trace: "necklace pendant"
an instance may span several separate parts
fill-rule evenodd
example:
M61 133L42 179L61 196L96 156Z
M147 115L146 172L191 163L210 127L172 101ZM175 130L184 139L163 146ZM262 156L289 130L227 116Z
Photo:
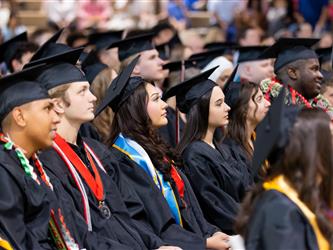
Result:
M104 201L100 201L99 204L99 206L98 207L103 218L104 217L105 219L109 219L111 216L111 212L109 208L105 203Z

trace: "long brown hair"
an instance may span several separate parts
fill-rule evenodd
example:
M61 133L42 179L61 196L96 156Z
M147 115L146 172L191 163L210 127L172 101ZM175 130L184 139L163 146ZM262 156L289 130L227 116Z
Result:
M109 68L107 68L100 72L95 78L92 84L91 85L91 89L92 93L96 96L97 100L96 103L96 107L99 106L100 102L103 100L107 89L110 85L115 76L113 69ZM109 137L111 124L113 119L113 115L114 115L112 110L110 107L106 107L92 122L98 131L104 143L106 143L106 139Z
M250 100L252 100L256 106L255 113L257 112L257 105L255 101L255 97L259 90L259 85L255 83L251 82L245 82L241 84L238 101L231 108L229 112L229 121L228 128L227 137L232 139L242 146L245 151L249 159L252 157L253 151L247 140L248 139L247 130L247 119Z
M160 137L156 128L154 128L147 112L147 105L148 97L145 86L150 82L139 86L120 107L118 111L115 114L111 127L110 136L108 140L108 144L111 148L119 133L122 133L124 136L134 140L142 146L148 154L154 165L163 175L164 179L167 181L172 181L170 173L171 166L170 163L164 160L165 155L168 159L177 160L178 158L172 150Z
M303 109L299 114L293 127L289 131L289 141L282 155L276 163L269 169L265 180L270 180L277 176L282 174L292 185L299 195L300 198L316 216L317 221L322 233L330 243L332 250L333 238L333 225L324 217L324 210L328 207L332 210L333 200L333 185L332 176L333 172L332 135L330 129L330 119L328 115L321 110L313 109ZM247 226L256 203L260 196L264 191L262 184L258 184L245 198L236 223L236 230L246 238L247 232Z

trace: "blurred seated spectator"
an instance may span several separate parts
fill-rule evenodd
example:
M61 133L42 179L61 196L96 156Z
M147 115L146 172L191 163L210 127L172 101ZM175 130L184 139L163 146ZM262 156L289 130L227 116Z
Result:
M296 36L294 37L301 38L312 38L313 34L312 27L309 23L304 22L304 23L299 24L296 34Z
M2 29L7 25L10 15L10 9L8 1L2 0L0 0L0 29Z
M35 43L39 46L40 46L46 42L54 33L57 30L55 30L51 28L38 28L40 29L36 29L32 34L31 33L30 40Z
M16 13L15 12L11 12L9 19L6 26L2 28L2 33L5 41L13 37L26 31L26 27L20 23L20 21L16 15Z
M77 25L78 29L92 28L105 29L110 18L112 13L112 10L110 1L106 0L78 0L77 3L76 13L77 17Z
M188 24L187 11L186 7L183 1L184 0L169 0L168 7L168 13L170 21L178 30L182 30L186 28Z
M73 48L77 48L83 46L84 46L88 43L88 39L86 35L85 36L82 32L76 31L69 33L66 39L66 44L71 47Z
M220 27L226 30L227 28L231 23L234 19L236 13L241 11L242 10L246 7L246 2L247 1L243 0L223 1L209 0L207 2L207 10L211 12L214 18L215 19L211 21L220 25Z
M65 27L67 26L75 19L76 15L76 1L74 0L44 0L43 5L43 9L44 9L49 21L50 22L55 24L59 27Z
M325 30L326 23L328 19L328 8L329 0L299 0L297 1L298 5L298 11L303 18L304 18L305 22L307 22L311 25L313 29L315 34L319 34L324 28Z
M191 49L194 54L197 53L199 53L203 51L204 43L205 45L203 38L193 29L187 29L189 30L184 30L178 33L181 41L183 45Z
M237 33L237 38L239 45L244 46L255 46L260 44L261 42L262 33L260 29L255 27L247 26L244 27L239 29Z

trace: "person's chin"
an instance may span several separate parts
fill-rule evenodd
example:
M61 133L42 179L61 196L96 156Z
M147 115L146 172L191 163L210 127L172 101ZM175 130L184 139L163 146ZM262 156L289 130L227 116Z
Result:
M221 126L221 127L226 126L229 124L229 120L225 120L227 121L224 121L222 125Z

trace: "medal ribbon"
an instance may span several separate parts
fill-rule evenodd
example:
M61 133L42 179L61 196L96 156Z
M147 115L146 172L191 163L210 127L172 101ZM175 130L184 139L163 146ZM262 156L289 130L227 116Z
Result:
M144 149L140 145L134 141L126 138L120 133L117 138L113 146L115 148L127 155L130 159L134 161L153 179L155 184L159 188L162 193L168 204L172 214L178 224L182 226L182 220L177 201L173 190L170 183L164 180L163 176L153 165L148 155ZM177 175L171 170L171 175L174 175L178 181Z
M94 162L89 152L89 150L86 150L86 146L84 144L88 159L93 170L95 176L94 178L88 169L88 168L82 161L79 157L69 145L66 141L57 134L54 140L54 141L63 151L75 168L81 175L98 201L101 202L104 200L104 189L102 181L100 175Z

